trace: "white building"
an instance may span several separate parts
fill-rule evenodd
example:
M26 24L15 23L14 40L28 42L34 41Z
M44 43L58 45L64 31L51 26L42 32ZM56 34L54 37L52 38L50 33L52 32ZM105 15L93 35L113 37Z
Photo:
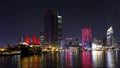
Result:
M112 46L116 45L115 44L115 42L113 34L113 32L114 34L113 29L111 25L110 27L107 31L107 45Z

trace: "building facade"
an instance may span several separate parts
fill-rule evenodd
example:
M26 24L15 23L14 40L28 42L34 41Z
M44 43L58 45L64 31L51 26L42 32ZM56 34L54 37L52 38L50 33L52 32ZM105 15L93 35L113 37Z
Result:
M92 32L91 28L83 28L82 31L82 45L85 46L87 46L85 45L92 47L90 46L91 44L92 36Z
M44 44L44 32L40 32L40 43L42 47Z
M107 31L107 45L110 46L114 46L115 44L115 40L113 34L113 29L111 25L110 27Z
M61 39L62 39L62 17L60 12L56 10L52 9L50 9L46 11L45 18L44 29L45 37L44 35L45 39L45 43L48 47L51 46L55 47L59 47Z

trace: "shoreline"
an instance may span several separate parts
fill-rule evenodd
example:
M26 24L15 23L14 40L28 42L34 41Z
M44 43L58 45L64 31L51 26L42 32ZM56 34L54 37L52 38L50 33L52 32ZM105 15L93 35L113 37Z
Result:
M13 51L11 52L0 52L0 56L11 56L18 55L22 55L20 51ZM119 51L117 50L79 50L82 51ZM69 50L72 51L76 51L78 50ZM44 52L40 53L43 54L44 54ZM66 51L65 49L64 51ZM36 53L35 55L37 55ZM61 50L60 49L60 51L61 51ZM57 50L57 52L58 52L58 51ZM78 51L78 52L79 52L80 51ZM45 53L46 53L46 52L45 51ZM48 52L47 51L47 53L48 53ZM38 53L38 55L39 55L39 54Z

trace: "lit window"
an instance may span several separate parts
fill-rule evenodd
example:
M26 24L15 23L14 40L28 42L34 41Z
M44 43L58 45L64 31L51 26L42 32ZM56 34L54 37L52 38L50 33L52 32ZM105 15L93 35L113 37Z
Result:
M61 26L58 26L58 28L61 28Z
M61 18L63 17L58 15L58 16L56 17Z
M62 21L60 20L58 20L58 23L62 23Z

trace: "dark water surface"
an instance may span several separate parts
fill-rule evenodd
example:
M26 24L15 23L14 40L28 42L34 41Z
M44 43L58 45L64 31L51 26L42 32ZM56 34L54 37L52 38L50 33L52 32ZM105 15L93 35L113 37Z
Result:
M59 52L51 52L44 54L38 55L28 56L24 56L24 57L20 55L8 56L0 56L0 68L104 68L102 67L107 68L120 68L120 51L80 51L82 52L74 51L61 51Z

